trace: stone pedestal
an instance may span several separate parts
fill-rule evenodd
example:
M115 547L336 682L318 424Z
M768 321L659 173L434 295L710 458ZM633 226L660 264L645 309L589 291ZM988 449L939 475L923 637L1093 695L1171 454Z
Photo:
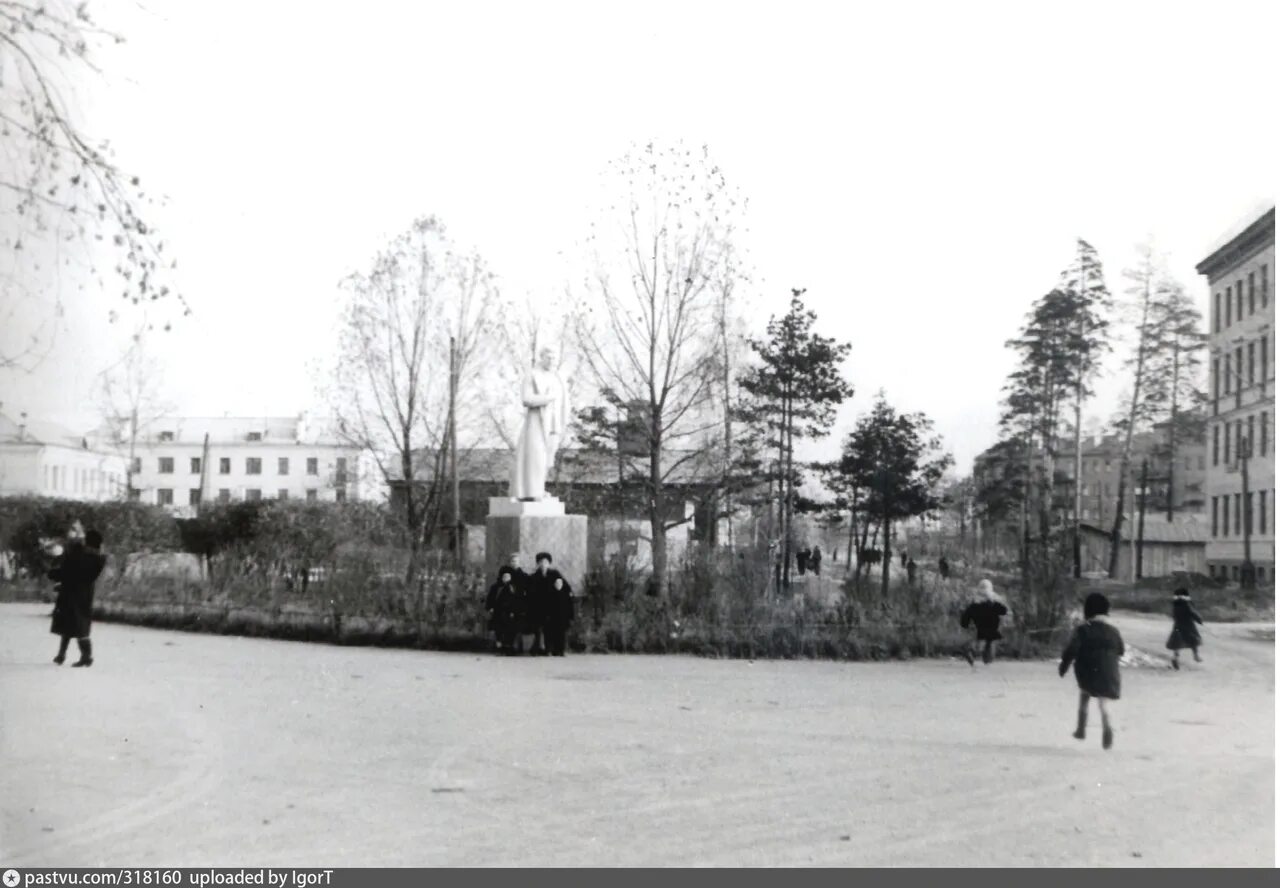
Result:
M584 515L567 515L562 501L552 498L535 501L521 501L503 497L492 497L489 501L489 513L486 519L486 539L485 550L486 578L490 583L495 578L499 567L506 563L511 553L519 551L521 568L530 573L535 569L535 554L541 551L549 552L553 558L553 565L571 584L576 595L582 595L588 565L587 554L588 518Z

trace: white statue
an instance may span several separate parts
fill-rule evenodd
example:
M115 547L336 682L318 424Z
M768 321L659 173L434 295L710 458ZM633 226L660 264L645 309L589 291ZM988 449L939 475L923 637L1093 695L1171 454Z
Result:
M539 365L533 369L523 383L521 395L523 405L526 409L525 418L517 442L511 480L510 497L522 500L540 500L544 498L546 477L568 425L569 407L565 386L554 370L555 354L550 348L544 348L539 353Z

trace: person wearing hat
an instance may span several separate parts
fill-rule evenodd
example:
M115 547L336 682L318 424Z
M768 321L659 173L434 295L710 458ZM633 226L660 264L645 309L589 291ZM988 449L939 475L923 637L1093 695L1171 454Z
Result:
M1073 664L1078 686L1080 690L1075 739L1084 740L1090 698L1097 699L1103 725L1102 742L1103 749L1110 749L1113 742L1113 731L1106 705L1106 700L1119 700L1121 685L1119 665L1125 650L1124 642L1118 630L1108 621L1109 601L1103 593L1093 592L1088 595L1084 603L1085 622L1077 627L1063 653L1058 670L1061 678Z
M1175 592L1172 604L1173 627L1166 644L1167 648L1172 651L1172 669L1180 669L1179 658L1180 648L1191 648L1195 662L1202 662L1197 650L1203 641L1195 624L1203 624L1202 618L1192 605L1189 590L1180 587Z
M979 582L977 599L968 605L961 616L961 628L967 628L971 625L975 627L975 641L966 645L964 655L970 666L974 665L976 648L981 643L983 662L989 665L993 659L995 642L1002 638L999 628L1001 618L1009 614L1009 609L998 597L990 580L984 578Z
M52 618L51 633L60 636L60 646L53 662L62 666L71 639L76 638L80 653L80 659L71 665L75 667L88 667L93 665L92 647L90 637L95 583L105 566L107 560L101 552L103 537L95 528L84 533L78 520L68 534L68 542L56 566L48 572L49 578L57 581L57 597Z

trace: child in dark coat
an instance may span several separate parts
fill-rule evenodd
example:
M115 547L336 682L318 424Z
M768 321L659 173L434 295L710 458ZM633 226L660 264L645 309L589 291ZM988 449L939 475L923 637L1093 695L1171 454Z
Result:
M966 646L964 655L970 666L974 665L976 647L980 644L983 646L982 658L984 663L989 665L993 659L995 642L1002 638L999 628L1001 618L1009 613L1007 606L997 599L991 580L984 579L979 582L978 599L970 604L966 608L961 617L961 628L975 627L975 642Z
M69 541L57 565L47 573L49 577L58 582L56 589L57 594L50 631L60 637L60 646L53 662L58 665L63 664L71 638L76 638L80 653L80 659L71 665L75 667L88 667L93 665L92 646L90 637L95 584L107 561L100 551L103 540L101 533L92 528L81 537L78 523L69 535Z
M1121 685L1119 664L1125 650L1120 632L1108 621L1109 601L1102 593L1094 592L1087 596L1084 605L1085 623L1076 628L1059 664L1059 676L1064 676L1074 660L1074 670L1080 692L1076 732L1072 735L1077 739L1084 740L1090 698L1097 698L1103 726L1102 743L1104 749L1110 749L1113 741L1113 732L1105 701L1119 699Z
M1200 634L1195 625L1204 621L1191 604L1190 593L1184 588L1179 588L1175 593L1172 606L1173 627L1166 644L1167 648L1173 652L1171 665L1175 670L1180 669L1179 660L1180 649L1187 647L1191 648L1195 662L1202 662L1197 650L1202 642Z

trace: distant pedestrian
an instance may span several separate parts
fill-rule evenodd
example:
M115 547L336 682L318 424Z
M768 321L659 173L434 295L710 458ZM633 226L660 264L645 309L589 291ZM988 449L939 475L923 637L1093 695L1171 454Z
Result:
M904 550L900 553L901 565L904 568L906 568L908 564L908 552Z
M975 662L975 652L978 646L982 645L982 661L989 665L994 659L994 644L1003 637L1000 632L1000 620L1009 613L1009 609L998 597L990 580L982 579L979 583L976 600L970 603L962 614L960 623L962 628L975 627L975 641L966 644L964 655L968 663L973 666Z
M917 570L917 565L913 558L910 558L907 563L906 567L907 567L909 585L915 585Z
M1120 699L1121 680L1119 666L1125 647L1120 632L1108 621L1109 601L1102 593L1094 592L1085 597L1084 612L1086 622L1076 628L1060 662L1059 673L1063 677L1074 660L1074 670L1080 692L1076 730L1073 735L1077 739L1084 740L1090 698L1097 698L1103 726L1102 743L1103 749L1110 749L1113 742L1113 732L1105 701Z
M797 571L800 576L804 576L809 561L810 551L807 547L796 552Z
M59 583L50 632L60 636L60 646L53 662L58 665L63 664L71 638L77 639L80 657L73 667L90 667L93 663L92 649L90 637L95 584L107 561L100 551L103 540L101 533L95 529L91 529L81 537L78 522L68 535L68 541L57 564L47 575Z
M1173 627L1166 644L1167 648L1173 652L1171 665L1175 670L1180 669L1179 656L1181 648L1191 648L1195 662L1202 662L1198 650L1202 643L1201 636L1195 624L1203 624L1202 618L1192 605L1189 592L1184 588L1178 588L1175 593L1172 605Z
M810 568L815 575L820 575L820 570L822 559L822 552L820 546L815 545L810 554L809 562Z
M939 558L938 567L940 576L944 580L948 579L950 575L950 566L945 554Z

